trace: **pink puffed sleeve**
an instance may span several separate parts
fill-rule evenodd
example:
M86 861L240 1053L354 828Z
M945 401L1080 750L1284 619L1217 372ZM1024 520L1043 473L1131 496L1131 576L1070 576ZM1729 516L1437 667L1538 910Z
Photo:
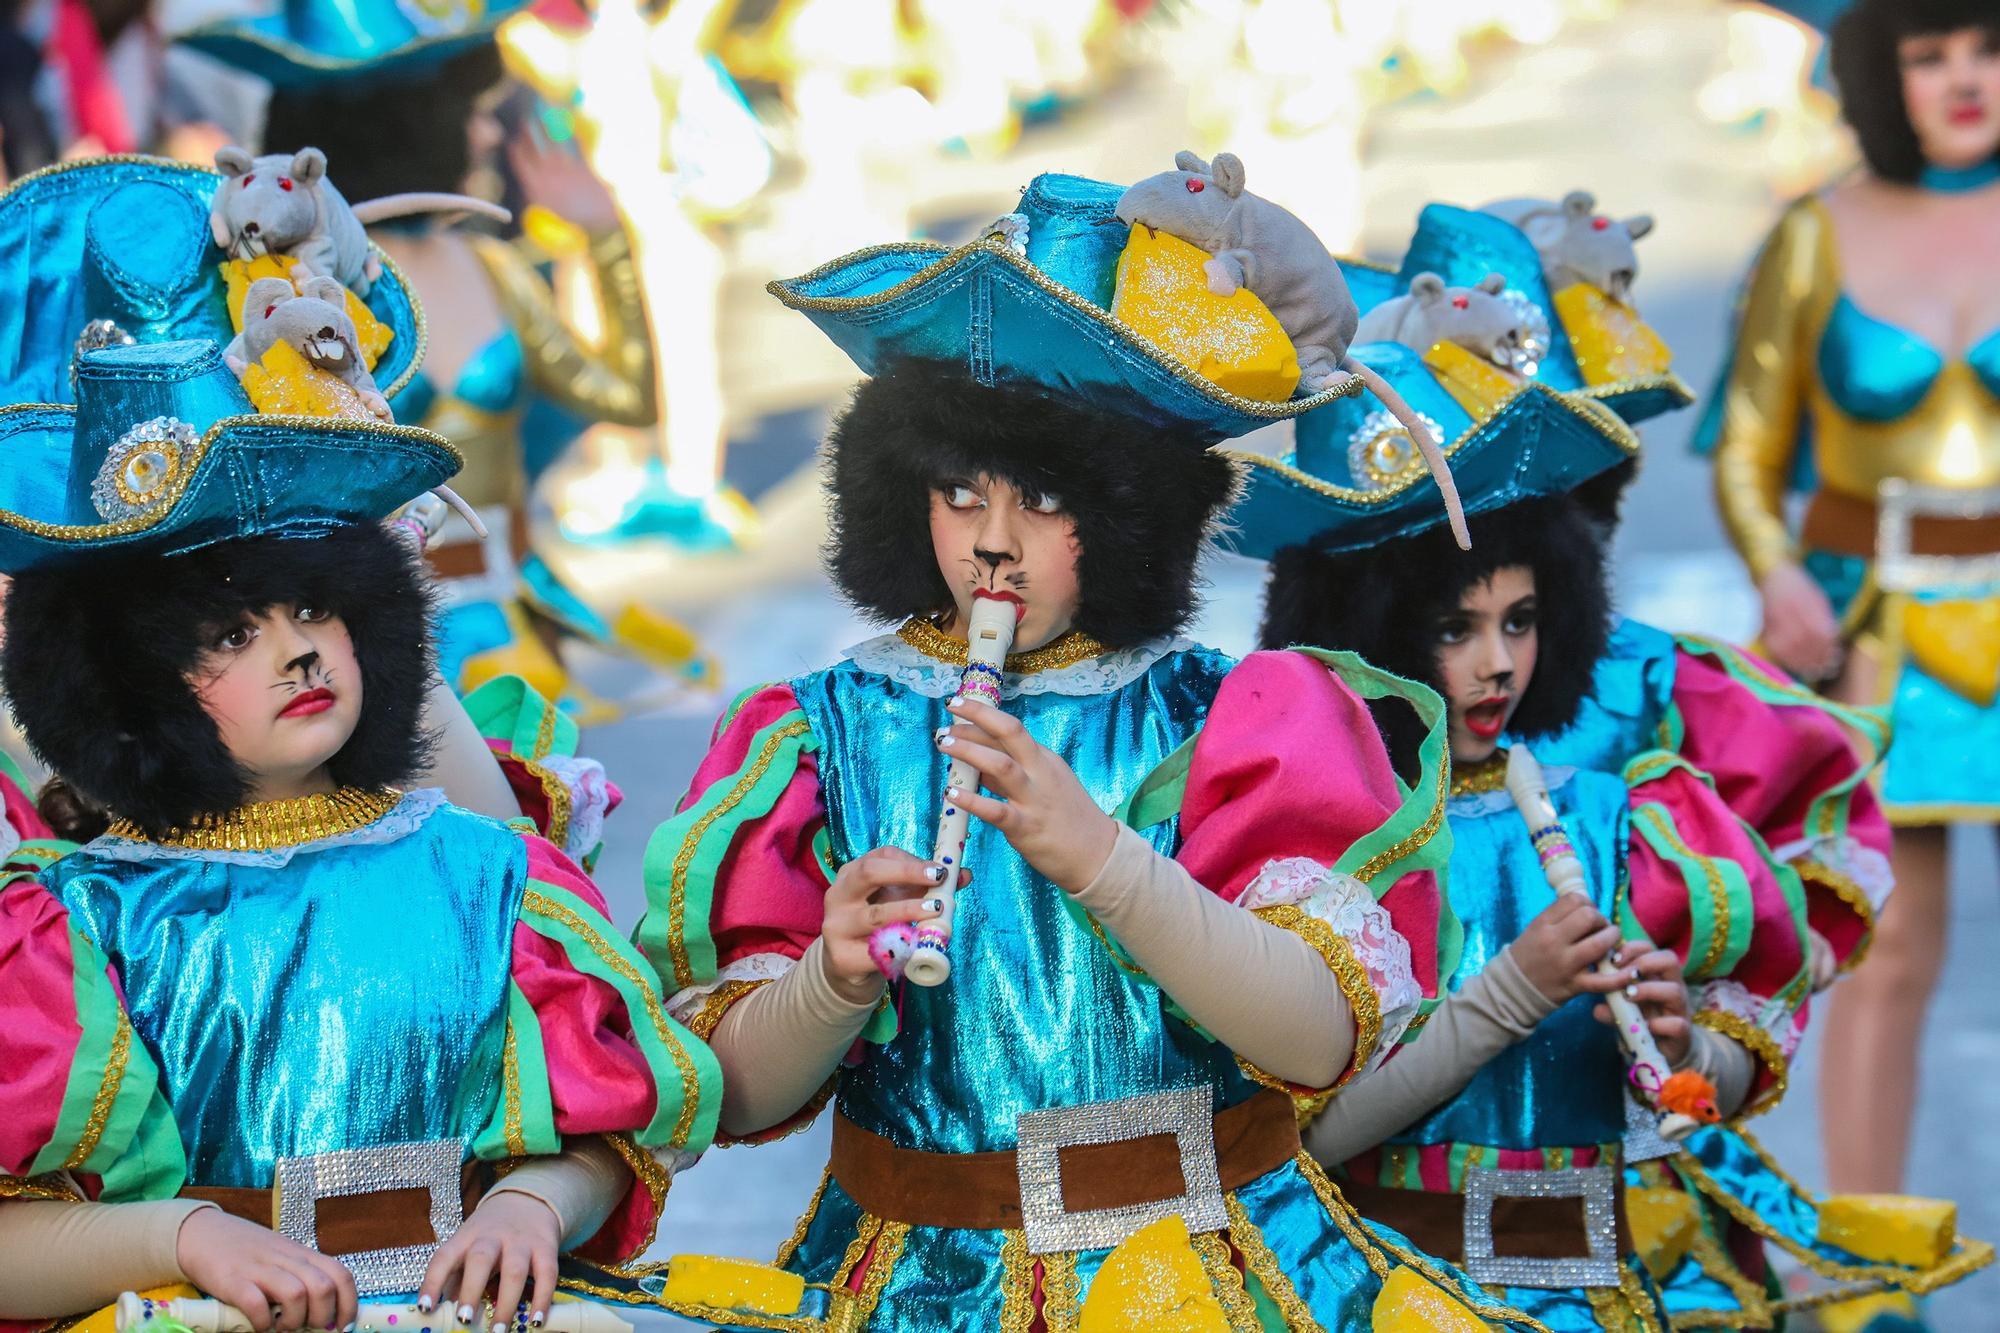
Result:
M1679 754L1714 779L1717 792L1735 813L1754 828L1780 861L1792 864L1806 884L1809 925L1825 938L1843 967L1858 960L1893 882L1889 867L1890 827L1866 778L1881 742L1875 719L1837 709L1790 680L1782 671L1745 650L1686 638L1677 652L1672 699L1681 730ZM1842 718L1859 724L1851 731Z
M1197 881L1219 896L1299 933L1327 959L1355 1010L1358 1042L1350 1076L1385 1055L1426 1001L1436 998L1454 933L1442 929L1448 913L1437 872L1450 852L1443 826L1442 706L1432 692L1368 666L1352 654L1294 651L1253 653L1225 677L1189 756L1180 804L1181 844L1176 857ZM1365 700L1384 697L1406 699L1431 726L1414 786L1400 784Z
M1769 856L1762 844L1708 781L1685 762L1662 755L1629 768L1631 835L1628 875L1628 907L1648 939L1681 955L1695 1010L1694 1021L1736 1039L1756 1057L1760 1068L1744 1113L1767 1110L1784 1090L1789 1060L1803 1033L1810 988L1803 891L1798 879Z

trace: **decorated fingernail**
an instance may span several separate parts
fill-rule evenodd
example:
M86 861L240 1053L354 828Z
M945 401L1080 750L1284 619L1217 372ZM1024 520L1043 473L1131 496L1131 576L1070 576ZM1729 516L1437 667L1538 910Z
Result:
M476 1314L474 1307L469 1304L462 1304L457 1308L456 1315L458 1320L462 1325L470 1326L475 1322Z
M962 699L955 697L948 701L946 705L947 709L954 712L960 711L963 707L964 703Z
M428 1315L434 1310L435 1303L432 1297L426 1294L420 1296L416 1304L420 1313Z
M941 883L946 875L943 867L939 865L934 865L926 868L926 877L935 883Z
M944 905L942 899L936 898L931 898L924 901L922 905L926 910L934 914L942 913Z
M940 737L938 743L941 748L951 748L955 743L955 738L948 733Z
M957 803L962 794L962 789L955 785L947 788L945 794L947 799Z
M488 1333L508 1333L509 1324L506 1321L496 1320L489 1327Z
M546 1311L537 1310L532 1313L529 1323L531 1328L539 1328L545 1323L546 1317Z

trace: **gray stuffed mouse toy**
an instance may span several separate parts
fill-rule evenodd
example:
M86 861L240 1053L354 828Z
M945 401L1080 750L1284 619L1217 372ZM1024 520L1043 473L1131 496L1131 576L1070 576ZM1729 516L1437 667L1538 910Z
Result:
M1266 305L1295 345L1304 387L1315 393L1335 386L1352 374L1396 416L1419 447L1439 487L1457 544L1469 550L1469 536L1449 466L1436 440L1399 393L1370 368L1348 356L1359 322L1359 312L1336 261L1309 226L1286 209L1245 189L1245 168L1237 156L1222 152L1210 163L1184 150L1175 156L1175 169L1139 181L1124 192L1115 208L1119 222L1166 232L1211 253L1204 267L1210 290L1223 297L1246 287Z
M1502 200L1487 204L1480 210L1516 225L1535 246L1552 293L1577 282L1589 283L1622 304L1633 305L1632 293L1637 271L1635 242L1653 230L1654 218L1643 213L1618 220L1596 212L1596 199L1591 193L1578 190L1568 194L1560 201L1528 198Z

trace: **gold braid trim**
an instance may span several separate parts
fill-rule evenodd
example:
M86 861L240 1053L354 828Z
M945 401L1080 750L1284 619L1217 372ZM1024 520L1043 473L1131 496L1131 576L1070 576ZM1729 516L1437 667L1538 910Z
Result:
M1454 798L1500 791L1505 787L1507 768L1507 752L1503 747L1485 760L1454 769L1449 790L1450 796Z
M1768 1031L1737 1014L1723 1010L1707 1009L1695 1014L1692 1021L1697 1025L1708 1028L1739 1042L1761 1062L1772 1077L1771 1087L1762 1095L1752 1097L1733 1119L1745 1120L1768 1111L1781 1100L1788 1087L1789 1064L1777 1041Z
M1806 884L1819 887L1835 895L1862 920L1864 928L1861 940L1849 957L1839 963L1839 971L1844 973L1857 967L1869 952L1874 938L1877 921L1876 911L1862 887L1852 878L1817 861L1806 859L1792 861L1792 866Z
M1035 1313L1033 1297L1033 1260L1027 1249L1024 1233L1017 1229L1004 1230L1000 1254L1002 1269L1000 1288L1002 1299L999 1327L1002 1333L1026 1333L1034 1320Z
M886 1220L864 1213L859 1220L856 1237L849 1245L832 1287L837 1295L846 1291L854 1270L866 1258L867 1268L860 1291L830 1307L827 1328L838 1333L857 1333L870 1322L883 1290L890 1279L910 1229L909 1224Z
M714 1324L721 1315L727 1327L772 1330L782 1333L828 1333L830 1323L808 1316L783 1317L738 1310L726 1310L668 1300L645 1292L621 1290L593 1282L566 1271L558 1278L557 1287L562 1291L610 1301L617 1305L630 1305L637 1301L650 1308L662 1309L691 1320ZM665 1277L670 1265L663 1262L645 1262L615 1272L618 1276L632 1278L652 1276Z
M1025 675L1072 665L1100 655L1106 650L1104 644L1079 630L1070 630L1040 648L1020 653L1010 653L1004 658L1003 669L1008 674ZM948 635L929 620L917 618L905 622L897 631L898 637L924 655L951 666L964 666L967 661L966 641Z
M700 1009L685 1020L684 1025L692 1034L705 1043L710 1043L715 1030L729 1007L749 993L772 982L773 978L731 980L719 986L705 998Z
M1960 1251L1929 1270L1917 1271L1890 1265L1848 1265L1831 1261L1770 1225L1763 1217L1720 1187L1700 1163L1684 1152L1677 1159L1677 1168L1687 1173L1702 1193L1723 1209L1734 1220L1785 1251L1816 1274L1836 1281L1877 1283L1922 1295L1953 1283L1993 1262L1995 1250L1990 1243L1959 1236Z
M1606 1333L1666 1333L1655 1313L1653 1300L1637 1276L1621 1260L1619 1285L1615 1288L1584 1288L1594 1315Z
M1243 1274L1234 1264L1229 1243L1220 1232L1205 1232L1192 1236L1193 1246L1203 1265L1215 1294L1229 1322L1232 1333L1262 1333L1262 1326L1258 1319L1255 1304L1247 1289Z
M619 1155L649 1197L651 1213L643 1240L630 1252L632 1258L642 1255L652 1246L672 1180L671 1174L627 1132L603 1133L597 1135ZM621 1276L644 1275L630 1273L621 1265L605 1265L608 1271Z
M1233 1190L1224 1197L1228 1212L1230 1239L1266 1293L1278 1306L1285 1319L1289 1333L1326 1333L1283 1270L1277 1258Z
M682 1106L669 1146L685 1149L696 1118L700 1095L699 1074L693 1061L674 1032L673 1026L652 986L629 961L610 947L594 926L572 908L530 887L523 895L523 909L554 919L584 939L601 961L641 995L647 1016L661 1042L666 1046L682 1081Z
M1355 878L1366 883L1382 870L1408 854L1411 850L1429 840L1441 827L1445 813L1445 804L1449 794L1450 764L1439 764L1436 790L1430 811L1423 824L1404 839L1375 856L1354 872Z
M1077 1269L1077 1254L1069 1252L1053 1252L1041 1256L1043 1279L1043 1318L1049 1333L1075 1333L1080 1325L1081 1301L1081 1281Z
M790 1237L780 1245L773 1262L776 1267L785 1268L792 1262L805 1239L822 1203L832 1177L830 1166L824 1170L818 1186L798 1220Z
M49 1172L33 1177L22 1177L0 1174L0 1199L14 1198L21 1199L72 1202L85 1202L84 1197L58 1172Z
M386 815L402 798L396 791L344 788L333 793L247 804L227 813L197 816L187 828L175 828L159 839L150 838L142 829L126 820L114 820L107 830L108 836L200 851L264 851L293 847L367 827Z
M115 1029L103 1074L84 1129L72 1151L64 1162L63 1170L81 1169L94 1153L101 1139L120 1088L129 1056L132 1034L129 1018L121 1007L117 1012Z
M1786 1171L1760 1142L1746 1130L1737 1129L1737 1135L1759 1160L1761 1164L1788 1188L1800 1197L1811 1198L1811 1194L1800 1182Z
M506 1021L503 1048L504 1137L509 1155L516 1158L527 1156L527 1151L523 1130L520 1075L516 1031L511 1014Z
M1761 1288L1744 1275L1704 1221L1696 1227L1688 1253L1703 1274L1725 1287L1739 1304L1739 1310L1697 1309L1670 1316L1672 1327L1677 1331L1722 1328L1768 1329L1775 1318ZM1685 1194L1690 1192L1656 1160L1635 1164L1642 1183L1653 1189L1670 1189ZM1702 1199L1692 1196L1697 1209L1702 1207Z
M1689 978L1713 976L1727 948L1730 918L1729 898L1721 874L1711 858L1696 853L1681 837L1670 820L1655 806L1642 806L1633 813L1635 817L1644 819L1677 854L1698 864L1702 870L1705 888L1711 901L1714 919L1702 960L1699 964L1690 964L1686 971Z
M808 732L810 726L802 717L780 727L770 735L754 761L739 777L728 793L690 828L674 861L670 877L668 919L668 941L676 988L688 987L695 981L684 938L687 877L699 844L709 828L747 797L768 769L785 741Z
M1301 1124L1320 1113L1338 1090L1365 1067L1379 1043L1382 1025L1380 999L1366 970L1354 954L1351 945L1326 923L1295 905L1289 904L1253 909L1253 914L1273 925L1297 935L1319 954L1335 977L1353 1012L1356 1032L1354 1053L1348 1064L1330 1087L1302 1093L1293 1085L1280 1080L1238 1057L1238 1065L1253 1080L1291 1095Z
M1392 1257L1444 1290L1464 1300L1457 1283L1433 1261L1421 1253L1403 1248L1364 1228L1359 1216L1309 1153L1302 1149L1293 1160L1313 1188L1329 1217L1361 1255L1379 1280L1386 1281L1392 1269ZM1545 1324L1496 1300L1473 1304L1479 1317L1519 1324L1537 1333L1554 1333Z

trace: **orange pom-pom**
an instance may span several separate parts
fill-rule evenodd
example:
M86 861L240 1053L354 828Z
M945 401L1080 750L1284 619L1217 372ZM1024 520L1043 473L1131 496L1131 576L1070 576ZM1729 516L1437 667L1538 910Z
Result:
M1716 1091L1711 1082L1698 1072L1690 1069L1671 1074L1658 1093L1658 1105L1664 1111L1680 1114L1704 1124L1718 1124L1722 1118L1716 1103Z

